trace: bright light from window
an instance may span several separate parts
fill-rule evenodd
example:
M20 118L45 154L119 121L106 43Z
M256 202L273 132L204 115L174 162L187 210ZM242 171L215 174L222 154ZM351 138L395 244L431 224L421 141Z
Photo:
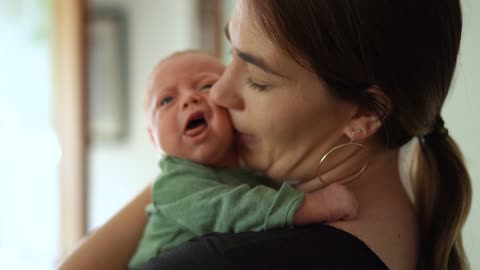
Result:
M50 0L0 0L0 79L0 269L52 270L58 257L59 210L57 168L62 153L51 122L51 54L49 30Z
M43 266L27 262L22 259L17 249L10 245L6 244L0 244L0 268L3 269L29 270L53 270L53 268Z

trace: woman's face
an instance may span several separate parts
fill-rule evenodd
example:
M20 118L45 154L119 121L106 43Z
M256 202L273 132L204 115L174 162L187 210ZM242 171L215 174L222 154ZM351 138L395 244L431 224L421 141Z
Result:
M316 167L320 159L328 150L342 142L348 141L343 131L354 110L354 106L335 98L329 94L323 84L314 73L307 70L286 55L269 40L259 27L254 24L254 18L246 5L246 1L241 0L237 3L226 31L232 47L233 59L222 77L213 87L210 94L214 102L228 109L235 128L238 132L237 140L241 156L250 168L265 172L271 179L282 180L307 180L315 177Z

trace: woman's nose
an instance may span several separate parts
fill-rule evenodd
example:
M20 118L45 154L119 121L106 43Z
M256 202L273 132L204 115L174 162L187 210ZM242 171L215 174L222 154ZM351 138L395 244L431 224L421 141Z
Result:
M241 85L239 77L241 77L236 73L232 62L227 68L219 80L214 84L210 90L210 98L218 105L226 108L232 110L242 110L244 106L244 102L243 98L241 94Z

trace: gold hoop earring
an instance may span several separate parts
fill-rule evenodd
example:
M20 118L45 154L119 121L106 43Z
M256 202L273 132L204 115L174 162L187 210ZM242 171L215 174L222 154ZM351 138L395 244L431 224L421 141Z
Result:
M356 129L356 130L352 132L352 137L350 142L339 145L333 148L326 153L321 159L317 167L317 178L323 186L326 186L337 182L343 184L347 184L352 182L358 178L366 169L368 166L368 155L369 149L364 145L360 143L353 141L356 135L360 134L364 131L360 129ZM331 169L327 169L326 171L323 171L322 164L325 164L326 160L334 153L347 147L351 147L358 148L358 150L366 152L366 158L363 164L360 169L356 169L350 174L344 177L330 181L325 180L324 176L336 168L341 165L335 166ZM337 162L343 164L349 159L356 154L357 151L353 151L352 154Z

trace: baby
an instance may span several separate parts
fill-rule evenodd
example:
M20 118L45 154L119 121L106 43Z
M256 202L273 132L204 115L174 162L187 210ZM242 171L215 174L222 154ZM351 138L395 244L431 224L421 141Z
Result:
M269 186L267 180L259 174L239 168L239 159L234 145L234 133L227 110L213 103L209 96L209 90L222 74L225 67L214 57L198 51L186 51L173 54L159 63L153 71L147 92L146 107L150 138L157 149L166 153L159 163L162 173L154 183L152 191L152 203L146 209L149 219L136 252L130 261L129 268L137 268L160 253L194 237L213 232L236 232L268 230L274 228L351 219L355 217L357 212L357 202L351 193L343 186L335 184L314 192L306 194L296 190L286 183L279 187Z

